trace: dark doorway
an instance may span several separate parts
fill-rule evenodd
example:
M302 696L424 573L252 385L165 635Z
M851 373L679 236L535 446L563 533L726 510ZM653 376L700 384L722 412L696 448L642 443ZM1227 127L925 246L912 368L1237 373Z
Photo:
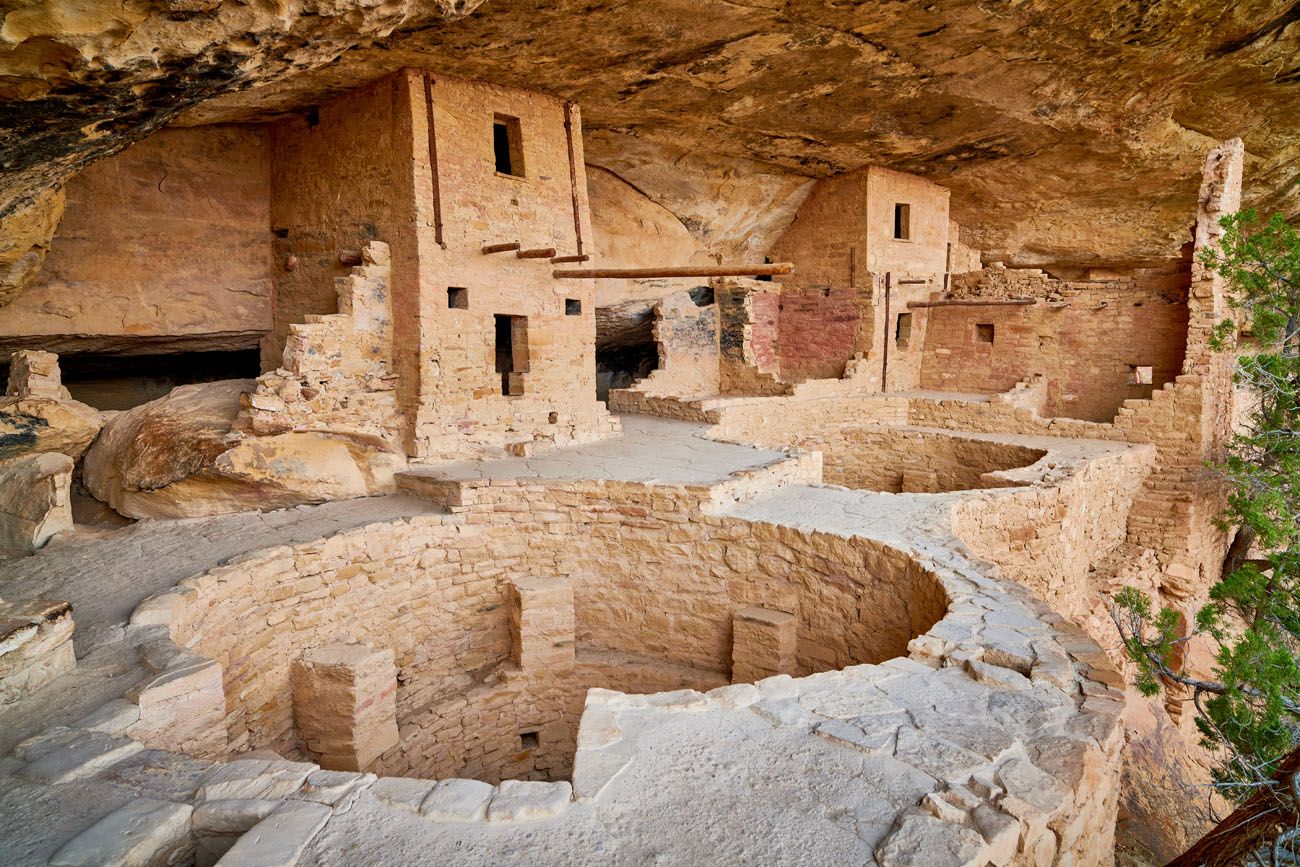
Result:
M494 318L495 332L495 371L501 375L502 394L508 396L517 396L523 394L523 374L527 372L528 366L527 317L496 314Z

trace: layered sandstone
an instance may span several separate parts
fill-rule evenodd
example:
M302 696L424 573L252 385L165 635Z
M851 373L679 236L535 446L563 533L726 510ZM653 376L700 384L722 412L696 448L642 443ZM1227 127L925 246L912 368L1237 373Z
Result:
M746 246L736 207L711 211L698 194L709 189L731 196L752 219L780 198L761 192L753 171L737 171L719 160L756 161L771 167L775 190L793 191L804 180L873 162L916 172L953 189L956 219L991 257L1021 263L1074 261L1083 249L1091 259L1143 259L1173 253L1195 196L1198 156L1212 140L1242 133L1254 158L1247 204L1289 209L1290 170L1300 146L1288 121L1295 113L1295 16L1270 2L1118 9L1092 3L1031 1L991 13L979 2L876 5L659 0L651 3L392 3L351 10L317 2L285 14L237 3L136 3L129 11L81 10L74 16L57 0L11 9L0 27L0 68L13 119L0 140L7 170L0 194L8 238L6 295L31 275L48 241L49 193L78 169L149 134L193 106L186 123L248 121L302 108L402 66L423 66L581 99L587 113L590 161L611 169L672 211L708 250L727 256ZM686 151L711 155L715 165L700 179L646 165L671 165Z

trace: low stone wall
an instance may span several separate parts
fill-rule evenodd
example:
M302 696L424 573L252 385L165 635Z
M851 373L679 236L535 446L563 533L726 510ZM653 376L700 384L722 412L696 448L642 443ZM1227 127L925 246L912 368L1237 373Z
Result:
M962 437L944 432L892 427L837 426L819 429L795 439L790 445L822 453L826 482L851 488L898 493L928 493L1014 486L1022 483L999 474L1003 471L1029 466L1044 456L1047 451L1010 442Z

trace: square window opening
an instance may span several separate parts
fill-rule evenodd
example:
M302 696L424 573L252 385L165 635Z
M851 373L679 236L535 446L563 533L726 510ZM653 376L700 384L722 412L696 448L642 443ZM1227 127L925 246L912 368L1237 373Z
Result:
M493 147L496 172L500 174L521 177L525 176L525 172L520 122L518 118L496 113L493 124Z
M468 292L467 288L461 287L450 287L447 289L448 301L447 308L456 309L468 309Z
M519 734L522 751L531 751L537 749L540 745L540 731L526 731Z
M1128 383L1131 385L1153 385L1153 367L1144 365L1129 365L1129 372Z
M900 313L896 319L895 336L896 344L901 347L906 348L910 342L913 314L909 313Z
M903 240L910 240L910 205L903 203L896 203L894 207L894 231L893 235L894 239Z
M565 299L565 315L570 316L579 316L582 312L582 305L580 299L573 299Z
M975 338L977 343L983 343L992 344L995 339L995 326L990 323L980 323L975 325Z

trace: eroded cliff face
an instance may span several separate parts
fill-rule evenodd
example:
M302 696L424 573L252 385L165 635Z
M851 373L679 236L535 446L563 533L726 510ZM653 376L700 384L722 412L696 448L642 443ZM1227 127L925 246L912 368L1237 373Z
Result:
M1296 166L1300 151L1300 2L1109 2L1058 0L857 3L850 0L564 0L239 3L232 0L141 0L128 4L77 4L64 0L19 1L0 23L0 217L8 223L25 213L25 239L0 256L10 296L42 252L44 220L30 217L31 206L71 172L179 118L188 125L261 119L307 108L325 97L403 66L419 66L563 95L583 104L590 162L611 169L676 214L697 237L727 235L720 252L753 252L738 226L780 210L803 181L874 162L923 175L952 189L953 215L964 228L963 240L1010 264L1143 259L1170 254L1186 236L1200 156L1213 141L1241 134L1249 151L1247 205L1300 213ZM720 171L699 186L663 169L683 154L706 155ZM725 161L754 160L766 167L761 173L725 174ZM731 196L720 179L746 192Z

